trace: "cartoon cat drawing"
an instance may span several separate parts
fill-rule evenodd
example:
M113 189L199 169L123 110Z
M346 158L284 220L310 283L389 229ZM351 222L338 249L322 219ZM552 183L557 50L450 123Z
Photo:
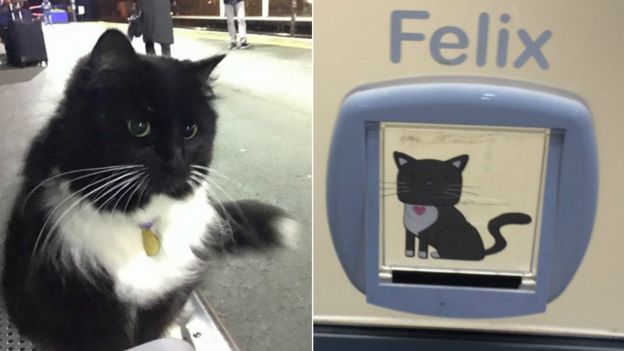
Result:
M415 239L418 238L418 258L427 259L430 245L436 250L431 252L431 258L463 260L482 260L487 255L498 253L506 247L507 243L500 231L501 227L510 224L527 224L531 222L531 217L523 213L504 213L491 220L488 225L488 230L495 240L494 246L486 248L477 229L469 223L461 212L453 206L459 202L462 191L462 173L469 159L469 155L461 155L445 161L430 159L418 160L404 153L395 151L393 155L398 168L397 183L398 200L405 204L403 218L406 235L405 255L412 258L415 254Z

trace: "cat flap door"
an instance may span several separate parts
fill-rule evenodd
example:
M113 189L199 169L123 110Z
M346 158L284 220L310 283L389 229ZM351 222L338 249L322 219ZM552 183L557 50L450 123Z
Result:
M489 317L519 315L544 311L547 304L563 292L581 262L590 237L595 213L597 186L597 157L590 112L578 99L558 92L503 81L480 82L457 80L453 81L405 81L367 86L352 92L343 102L331 145L327 184L327 207L332 239L342 265L350 280L374 304L404 311L441 316L468 317Z

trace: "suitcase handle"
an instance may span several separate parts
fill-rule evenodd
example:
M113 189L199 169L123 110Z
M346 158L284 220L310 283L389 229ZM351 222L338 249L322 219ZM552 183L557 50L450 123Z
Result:
M12 20L15 21L16 21L15 12L15 7L12 0L9 0L9 9L11 13ZM17 8L17 13L18 11L20 21L23 21L23 18L20 6L16 6ZM18 3L17 3L18 5L20 4Z

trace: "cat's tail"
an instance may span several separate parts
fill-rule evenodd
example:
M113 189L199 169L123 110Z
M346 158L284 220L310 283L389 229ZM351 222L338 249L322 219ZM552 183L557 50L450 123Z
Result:
M214 207L223 220L221 224L222 234L219 240L212 243L214 248L224 251L231 251L241 249L263 249L280 246L296 248L300 233L299 224L282 209L278 207L253 200L242 200L231 202L224 202Z
M531 218L529 215L522 213L504 213L491 220L488 225L488 229L491 234L494 238L495 242L493 246L485 250L485 254L488 255L496 253L502 251L506 247L507 243L500 231L500 227L510 224L527 224L531 222Z

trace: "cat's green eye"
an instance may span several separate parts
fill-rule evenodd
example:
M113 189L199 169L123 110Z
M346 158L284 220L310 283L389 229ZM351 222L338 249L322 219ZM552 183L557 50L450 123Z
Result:
M184 135L184 139L189 140L195 137L198 131L198 129L197 125L193 124L191 125L187 125L185 128Z
M151 130L151 126L149 122L148 122L132 119L127 121L127 126L130 133L137 137L141 138L146 136L150 134Z

